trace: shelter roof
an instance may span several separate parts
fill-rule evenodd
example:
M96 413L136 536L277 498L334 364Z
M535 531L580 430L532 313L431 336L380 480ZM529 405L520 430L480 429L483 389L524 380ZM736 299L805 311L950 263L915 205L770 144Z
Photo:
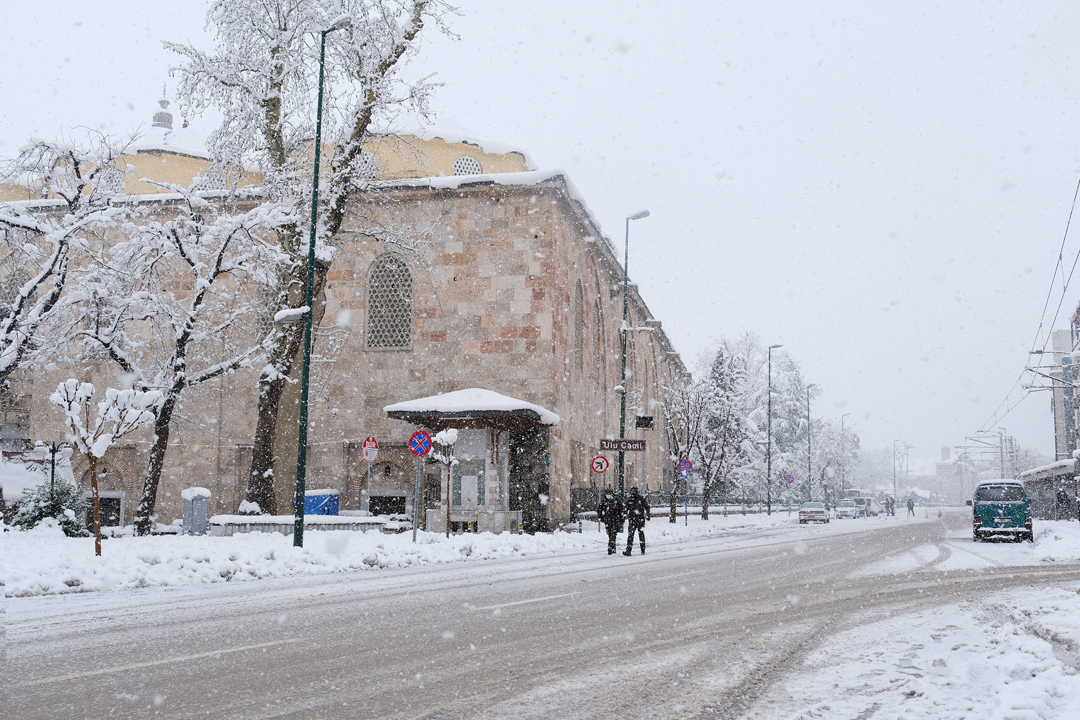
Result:
M541 406L481 388L471 388L389 405L383 408L390 418L403 420L431 427L449 427L453 426L472 427L480 426L557 425L561 421L558 415Z

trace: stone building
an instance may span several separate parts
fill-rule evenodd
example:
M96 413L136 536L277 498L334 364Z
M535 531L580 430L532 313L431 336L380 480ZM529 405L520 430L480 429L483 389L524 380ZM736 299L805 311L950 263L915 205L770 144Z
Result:
M570 518L572 489L616 483L617 456L606 452L614 467L601 477L589 470L601 439L619 437L619 374L624 275L612 243L605 238L571 183L562 174L532 170L526 156L465 138L429 135L381 141L370 145L373 187L350 197L351 210L338 241L326 289L315 305L320 322L313 346L307 487L340 490L342 509L411 512L415 465L406 441L420 425L389 417L384 408L398 403L476 387L546 409L558 416L558 423L512 439L528 447L527 457L506 467L516 489L508 504L530 527L552 527ZM210 512L235 514L246 486L256 414L256 374L240 372L188 390L173 428L158 503L159 518L166 522L181 514L180 490L195 484L211 489ZM654 490L670 477L660 403L663 385L687 371L633 283L629 285L627 349L627 437L640 437L645 431L633 430L635 415L656 417L645 453L626 453L628 486L644 481ZM143 177L166 177L179 183L213 176L210 164L191 134L172 133L170 117L156 118L156 134L133 147L125 189L147 203L159 189L137 182ZM18 402L30 411L14 414L32 439L49 441L62 436L60 412L48 404L48 394L72 372L70 367L24 374ZM131 523L146 463L146 437L113 448L104 460L103 489L125 493L125 522ZM284 513L293 495L299 387L292 385L278 427L275 492ZM422 470L425 507L436 508L447 491L440 487L440 466L429 461ZM363 458L362 443L369 435L379 439L379 456L370 466ZM478 485L452 488L453 497L477 502ZM32 193L10 186L0 189L0 200L25 198ZM99 382L115 384L113 367L98 367ZM511 437L505 436L483 446L492 454ZM387 241L373 226L408 242ZM168 194L159 199L167 213Z

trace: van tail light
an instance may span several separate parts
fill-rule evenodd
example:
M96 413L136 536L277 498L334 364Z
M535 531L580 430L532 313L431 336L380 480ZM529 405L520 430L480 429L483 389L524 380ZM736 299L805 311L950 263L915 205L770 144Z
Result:
M1032 526L1032 519L1029 515L1025 520L1025 524L1026 528L1030 530Z
M973 525L977 528L981 526L981 519L980 517L976 515L973 519Z

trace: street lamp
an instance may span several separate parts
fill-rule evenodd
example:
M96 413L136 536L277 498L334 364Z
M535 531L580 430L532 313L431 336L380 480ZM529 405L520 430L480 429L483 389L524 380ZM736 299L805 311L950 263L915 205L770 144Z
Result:
M894 493L893 495L894 503L898 498L897 484L896 471L896 443L899 442L899 438L893 441L892 461Z
M73 453L72 449L66 442L59 445L55 442L47 444L40 441L34 445L33 455L39 460L44 461L47 456L51 456L50 475L50 493L49 498L50 508L49 512L56 512L55 489L55 477L56 457L58 452L64 460L69 459Z
M766 485L767 497L767 514L771 516L771 421L772 417L771 412L771 354L773 349L782 347L782 344L775 344L768 347L768 380L767 403L767 477Z
M621 392L620 409L620 441L625 440L626 410L626 355L628 328L628 249L629 221L647 218L650 214L648 210L643 210L626 218L624 270L623 309L620 383L617 389ZM624 452L620 443L618 476L620 499L625 501L625 463Z
M331 32L350 27L352 22L348 15L339 18L327 29L320 31L320 52L316 128L314 149L313 184L307 264L307 274L305 304L307 309L304 315L304 349L302 369L296 484L294 499L294 531L293 546L303 547L307 435L309 407L309 375L312 341L313 294L316 234L317 230L321 143L321 128L326 36Z
M807 500L812 500L812 459L811 454L812 450L811 443L811 419L810 410L811 390L818 386L815 384L809 384L806 389L807 393L807 425L808 463L807 490L808 495Z
M841 487L841 498L843 498L846 490L845 479L845 467L846 463L845 452L844 418L850 415L850 413L846 413L841 416L840 455Z

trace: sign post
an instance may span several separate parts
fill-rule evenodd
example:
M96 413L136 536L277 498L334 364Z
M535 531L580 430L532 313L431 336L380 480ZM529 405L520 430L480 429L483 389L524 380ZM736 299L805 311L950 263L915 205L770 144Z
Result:
M367 473L367 481L364 493L365 496L370 497L372 464L377 457L378 451L378 444L375 436L368 436L363 443L363 455L368 464Z
M606 457L599 455L592 459L591 464L591 469L596 473L602 475L609 468L609 462ZM603 496L603 482L601 477L601 482L598 483L598 503L597 505L598 533L601 529L601 520L599 512L599 506Z
M691 461L687 459L682 459L678 465L679 475L684 484L684 525L688 526L688 496L689 482L692 477L692 465Z
M409 442L410 452L416 456L416 472L414 502L413 534L412 541L416 542L419 521L420 489L423 457L431 450L431 436L423 430L414 433Z

